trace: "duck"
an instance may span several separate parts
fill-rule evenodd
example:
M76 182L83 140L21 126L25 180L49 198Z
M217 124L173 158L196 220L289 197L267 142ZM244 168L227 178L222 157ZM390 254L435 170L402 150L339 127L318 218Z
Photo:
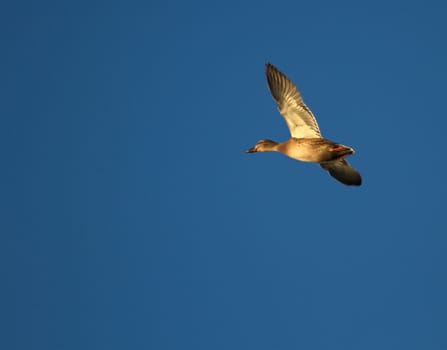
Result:
M304 102L301 94L294 83L283 73L270 63L265 64L265 71L269 89L280 113L285 120L291 135L290 139L282 143L280 143L267 139L260 140L251 148L246 151L246 153L266 152L279 152L291 158L299 161L317 163L335 179L345 185L354 186L360 186L362 182L362 178L359 172L350 165L345 158L350 155L355 153L355 150L351 147L340 144L322 137L318 124L314 115Z

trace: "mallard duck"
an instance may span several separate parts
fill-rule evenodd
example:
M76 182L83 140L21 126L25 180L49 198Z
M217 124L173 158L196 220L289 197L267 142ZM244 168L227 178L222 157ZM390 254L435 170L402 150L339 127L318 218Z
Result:
M353 148L331 141L322 137L316 120L312 112L304 103L300 93L294 84L281 72L271 64L267 63L265 67L268 85L280 113L284 118L291 134L291 138L285 142L279 143L269 140L261 140L253 147L245 151L249 153L275 151L280 152L289 157L301 161L318 163L323 169L327 170L332 177L346 185L361 185L361 175L344 158L356 152Z

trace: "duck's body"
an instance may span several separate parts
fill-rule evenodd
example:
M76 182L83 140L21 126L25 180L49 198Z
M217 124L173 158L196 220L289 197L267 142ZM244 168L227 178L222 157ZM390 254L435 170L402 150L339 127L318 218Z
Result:
M274 151L280 152L293 159L305 162L312 162L319 163L333 161L354 153L352 148L321 138L295 138L293 137L283 143L279 143L269 140L260 140L255 146L247 151L247 153Z
M299 92L294 84L282 73L270 64L266 64L266 72L269 88L280 112L284 118L289 128L292 137L285 142L279 143L269 140L261 140L252 148L246 151L248 153L274 151L282 153L291 158L301 161L319 163L322 168L326 170L337 180L347 185L361 185L361 175L343 158L355 152L353 148L336 143L326 139L322 138L318 125L315 118L309 108L305 105Z

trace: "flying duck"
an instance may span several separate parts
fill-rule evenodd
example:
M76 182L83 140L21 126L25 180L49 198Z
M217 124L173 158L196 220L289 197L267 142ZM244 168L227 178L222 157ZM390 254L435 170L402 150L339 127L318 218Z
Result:
M347 162L344 158L356 152L353 148L331 141L322 137L316 120L313 114L303 101L300 93L295 85L280 71L268 62L265 67L267 80L270 91L277 105L279 112L283 116L290 131L291 138L283 143L279 143L269 140L261 140L253 147L247 150L246 153L264 152L273 151L279 152L289 157L300 161L317 163L324 169L328 171L331 176L340 182L346 185L353 185L360 186L362 181L360 173Z

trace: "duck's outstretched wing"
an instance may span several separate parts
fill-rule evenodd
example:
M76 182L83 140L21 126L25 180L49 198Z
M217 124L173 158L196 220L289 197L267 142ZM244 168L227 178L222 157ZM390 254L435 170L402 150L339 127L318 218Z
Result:
M317 138L322 136L315 118L311 111L304 103L300 93L291 80L290 80L281 72L271 64L267 62L266 67L266 74L269 88L272 95L282 116L284 117L290 131L292 137L301 138Z
M320 163L320 166L324 169L328 171L331 176L340 182L346 185L351 185L360 186L362 182L362 179L360 174L357 170L350 166L350 164L344 159L340 159L333 161Z

